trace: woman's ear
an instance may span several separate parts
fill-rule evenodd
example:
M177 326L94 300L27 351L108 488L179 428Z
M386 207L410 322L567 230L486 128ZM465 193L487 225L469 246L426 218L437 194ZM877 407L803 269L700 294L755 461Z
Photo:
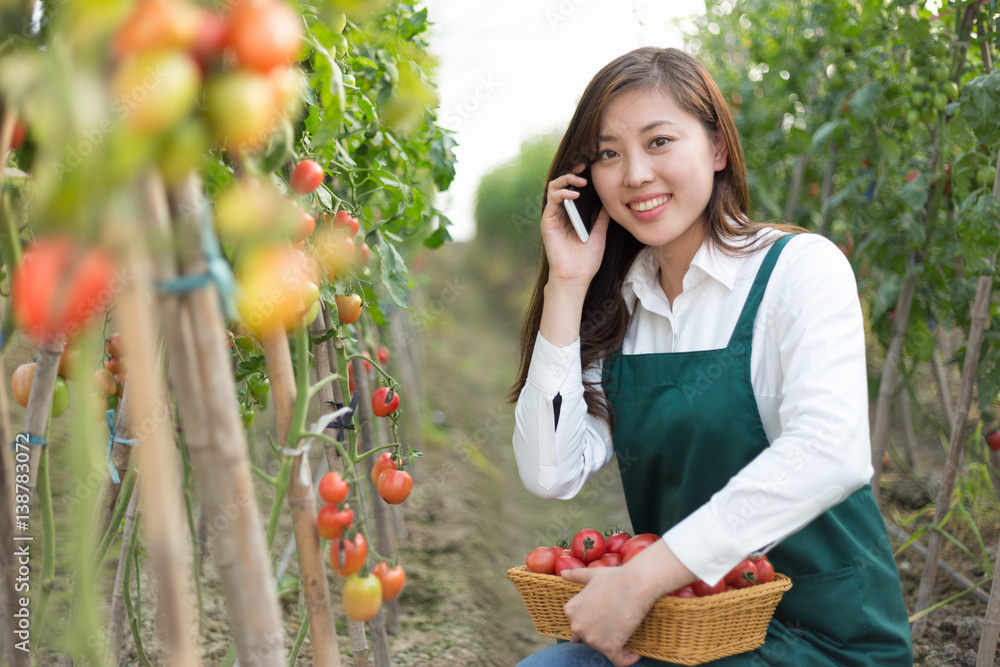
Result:
M728 150L725 138L722 132L716 131L714 138L715 145L714 166L715 171L723 171L727 165L728 154Z

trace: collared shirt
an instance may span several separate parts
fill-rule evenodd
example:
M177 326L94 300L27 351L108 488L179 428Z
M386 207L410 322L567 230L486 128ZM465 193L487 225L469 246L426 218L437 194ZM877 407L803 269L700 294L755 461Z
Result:
M759 413L770 445L706 503L663 535L669 547L690 570L710 584L720 579L741 559L788 536L868 482L871 476L867 375L863 319L852 267L838 248L823 236L803 233L790 241L779 257L759 307L753 331L750 374ZM582 371L579 341L559 349L538 335L525 385L516 404L513 443L521 480L529 491L546 498L570 499L615 455L610 430L604 422L589 415L583 397L583 378L600 381L601 363ZM659 264L651 247L640 252L626 277L622 290L631 319L623 345L623 354L684 352L725 348L768 247L757 242L747 254L728 256L706 242L695 254L672 308L659 283ZM780 233L768 228L757 239Z

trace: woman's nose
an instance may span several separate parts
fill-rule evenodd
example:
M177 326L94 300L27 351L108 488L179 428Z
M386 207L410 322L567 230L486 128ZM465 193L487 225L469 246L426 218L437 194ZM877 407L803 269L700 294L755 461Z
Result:
M651 181L653 179L651 166L648 159L643 155L626 158L623 185L630 188L637 188Z

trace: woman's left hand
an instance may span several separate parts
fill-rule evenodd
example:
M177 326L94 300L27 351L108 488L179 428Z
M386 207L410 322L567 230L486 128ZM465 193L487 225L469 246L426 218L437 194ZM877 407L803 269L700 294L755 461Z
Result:
M566 604L565 612L570 621L572 640L585 643L603 654L617 667L623 667L637 663L641 656L623 648L625 644L659 597L698 578L674 555L662 539L653 543L625 565L619 567L583 568L566 571L564 577L570 581L585 584L585 588Z

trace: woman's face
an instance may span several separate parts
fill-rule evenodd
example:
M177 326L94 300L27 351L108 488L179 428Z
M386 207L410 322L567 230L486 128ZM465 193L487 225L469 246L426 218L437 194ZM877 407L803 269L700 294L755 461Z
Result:
M658 90L640 90L623 92L608 104L601 119L596 161L591 165L593 183L608 214L643 244L667 249L692 247L696 250L705 236L705 212L712 192L715 172L726 168L727 152L722 135L711 136L698 119L680 108L670 96Z

